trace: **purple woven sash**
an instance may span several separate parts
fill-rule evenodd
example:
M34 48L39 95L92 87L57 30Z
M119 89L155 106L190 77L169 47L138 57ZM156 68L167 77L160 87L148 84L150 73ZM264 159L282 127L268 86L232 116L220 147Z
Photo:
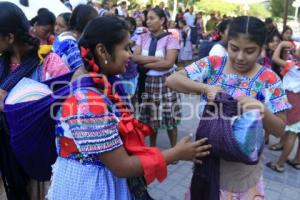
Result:
M41 99L12 105L5 105L4 110L9 128L10 134L10 143L18 161L29 176L39 181L45 181L50 180L51 174L51 166L55 161L57 156L55 144L55 121L50 114L52 112L54 117L60 106L50 107L56 103L62 103L68 95L69 95L75 90L80 87L90 87L95 85L93 81L90 78L86 77L75 81L67 85L58 84L53 87L52 88L54 94L49 95ZM73 75L73 72L44 82L42 82L51 88L52 84L58 81L70 82Z
M243 153L240 148L234 137L233 131L232 130L231 117L238 115L238 103L229 94L221 93L217 95L214 103L215 107L209 104L205 106L203 117L200 121L199 124L196 135L196 140L206 137L208 138L208 143L212 145L211 154L203 159L203 165L195 164L191 185L191 200L219 200L220 176L220 158L230 161L241 162L247 164L257 164L258 160L252 160ZM216 113L216 107L218 111Z

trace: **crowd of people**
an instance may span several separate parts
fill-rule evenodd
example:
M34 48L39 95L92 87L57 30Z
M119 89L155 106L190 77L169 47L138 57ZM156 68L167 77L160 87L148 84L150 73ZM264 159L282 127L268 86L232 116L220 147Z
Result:
M152 200L146 186L156 179L162 181L167 178L167 165L174 164L181 160L191 161L195 163L190 189L186 193L186 200L195 200L204 197L208 200L228 200L237 197L242 200L267 198L264 192L262 151L263 143L268 144L270 135L280 137L280 142L270 145L268 149L282 152L277 161L268 162L266 166L278 173L284 172L285 162L300 171L300 144L294 159L288 159L300 131L300 50L293 38L293 30L288 26L280 33L270 17L265 20L250 16L227 17L212 13L207 21L201 11L195 14L192 6L184 11L179 7L175 19L163 2L156 6L149 5L143 10L139 7L128 11L128 1L122 1L117 5L108 0L93 0L77 6L70 1L62 1L71 11L56 16L46 8L41 8L33 19L28 19L20 8L9 2L0 2L0 167L2 178L0 191L5 192L8 200L48 199ZM195 140L190 134L177 142L177 128L181 121L182 110L180 93L201 94L199 101L207 105L221 101L233 101L241 107L241 117L234 117L229 121L219 116L217 127L201 128L209 106L205 106L199 111L200 121ZM248 135L245 140L236 134L230 138L225 135L236 133L241 123L251 123L243 120L244 114L257 112L263 117L256 120L257 130L252 126L238 131ZM211 136L199 137L205 131L219 133L213 136L223 138L229 143L233 137L240 146L222 150ZM156 147L159 129L166 130L170 141L170 149L162 150ZM234 151L238 151L243 159L236 158ZM148 147L144 140L148 135L150 139ZM13 116L21 116L18 124ZM56 152L53 159L50 154L44 152ZM214 167L219 173L210 173ZM224 100L224 93L231 96ZM36 130L45 130L46 135Z

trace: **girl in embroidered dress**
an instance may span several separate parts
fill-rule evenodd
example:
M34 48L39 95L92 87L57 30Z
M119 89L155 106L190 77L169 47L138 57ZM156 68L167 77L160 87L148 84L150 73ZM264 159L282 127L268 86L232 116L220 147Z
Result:
M227 53L228 51L228 57L220 57L214 56L204 58L188 66L184 69L167 78L166 85L178 91L186 93L191 93L204 94L209 100L213 100L215 96L218 92L225 92L231 95L238 100L244 110L251 109L261 109L263 116L263 123L265 131L269 132L278 137L284 133L285 119L285 115L284 111L290 108L280 79L274 72L256 63L256 61L260 53L265 40L266 30L264 23L256 17L242 16L232 21L229 28ZM232 162L221 159L220 164L220 194L219 198L222 200L229 200L236 198L243 200L256 199L265 199L262 174L262 163L261 159L257 165L247 165L242 163ZM201 197L193 197L194 200Z
M156 178L162 181L166 175L166 165L177 160L193 160L197 156L207 155L208 146L203 144L205 140L192 143L188 142L188 136L180 141L174 148L161 152L156 148L144 147L144 136L153 132L149 127L135 119L122 100L122 88L115 88L117 92L113 94L111 83L107 79L112 80L116 75L124 73L126 64L131 55L129 48L130 44L130 36L126 22L116 17L105 16L91 21L86 28L79 42L81 53L85 66L76 70L73 76L73 82L80 82L86 78L94 82L95 87L79 87L65 100L57 114L56 142L58 158L53 167L53 174L51 188L48 195L49 200L71 199L76 200L125 200L138 199L145 200L152 199L148 196L144 197L134 192L139 185L133 185L129 179L126 183L126 177L138 177L144 175L148 184Z

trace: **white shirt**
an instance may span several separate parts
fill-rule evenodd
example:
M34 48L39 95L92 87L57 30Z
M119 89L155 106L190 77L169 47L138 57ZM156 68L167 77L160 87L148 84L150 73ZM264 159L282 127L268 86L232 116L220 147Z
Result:
M287 90L291 92L296 93L300 92L300 68L297 66L293 66L286 74L283 78L283 89Z
M220 44L215 44L212 48L209 53L209 56L217 56L224 57L228 55L226 49Z
M186 21L187 25L191 27L192 26L194 26L195 18L195 16L189 12L188 12L184 14L184 18Z

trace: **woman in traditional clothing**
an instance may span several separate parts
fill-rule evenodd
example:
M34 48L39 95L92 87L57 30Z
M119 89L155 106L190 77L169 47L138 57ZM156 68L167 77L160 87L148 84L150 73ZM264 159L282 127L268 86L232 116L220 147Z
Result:
M138 90L139 102L141 103L140 112L140 119L151 126L156 131L150 138L151 147L156 145L157 133L158 129L166 129L170 140L171 146L175 146L177 139L177 126L181 118L181 108L179 104L179 95L171 89L165 86L165 79L175 71L175 62L177 58L180 47L179 42L171 33L167 32L167 19L164 13L165 12L157 7L150 10L147 16L147 24L149 32L140 35L136 43L133 59L133 61L140 65L139 70Z
M162 152L157 148L144 147L144 137L152 132L150 127L135 119L123 100L124 94L121 87L114 87L115 76L125 72L127 61L131 58L129 32L126 22L116 17L104 17L91 20L86 28L79 42L82 57L85 65L75 71L71 83L79 86L62 104L57 114L56 143L58 158L54 164L52 181L48 196L49 200L71 199L76 200L129 200L136 199L145 200L152 199L148 196L142 196L146 193L144 187L124 178L144 176L148 184L156 178L162 181L166 176L166 165L177 160L190 160L207 155L209 146L203 145L206 140L190 143L187 136L174 147ZM89 82L94 84L88 87L83 87L81 83ZM135 190L142 187L142 192Z
M93 7L86 5L81 4L76 7L72 13L70 20L70 29L67 31L62 33L56 37L52 47L52 51L61 57L70 70L74 70L84 64L80 56L80 52L77 43L80 37L83 30L89 21L97 17L98 15L97 11Z
M282 83L279 77L271 70L256 63L256 61L260 54L265 41L266 33L265 25L262 21L255 17L245 16L241 16L232 21L229 28L227 52L228 56L222 57L212 56L204 58L188 66L184 69L167 78L166 84L173 89L185 93L191 93L204 94L208 99L213 100L217 93L222 91L227 93L237 99L242 108L245 110L259 109L263 115L263 128L268 132L278 137L284 134L285 120L285 111L290 108L285 92L282 87ZM227 200L237 197L242 200L247 200L254 199L261 200L265 199L262 170L263 164L261 158L257 165L249 165L242 163L229 161L222 159L220 161L220 182L218 199ZM193 196L192 200L201 198Z
M30 25L22 10L12 3L6 2L1 2L0 5L0 85L0 102L3 106L3 102L6 96L13 87L25 76L40 82L63 74L69 72L68 68L56 54L49 52L43 52L43 56L39 51L40 47L39 39L32 37L29 32ZM9 134L6 135L4 131L1 131L1 169L8 198L23 199L29 198L30 195L32 199L43 199L45 195L44 186L30 187L29 196L26 192L26 188L29 180L27 176L20 167L14 157L9 145ZM2 128L6 126L5 122L1 121ZM3 107L2 105L0 110L2 111ZM34 185L38 185L36 181ZM38 190L41 194L37 194ZM1 130L6 130L5 128Z

